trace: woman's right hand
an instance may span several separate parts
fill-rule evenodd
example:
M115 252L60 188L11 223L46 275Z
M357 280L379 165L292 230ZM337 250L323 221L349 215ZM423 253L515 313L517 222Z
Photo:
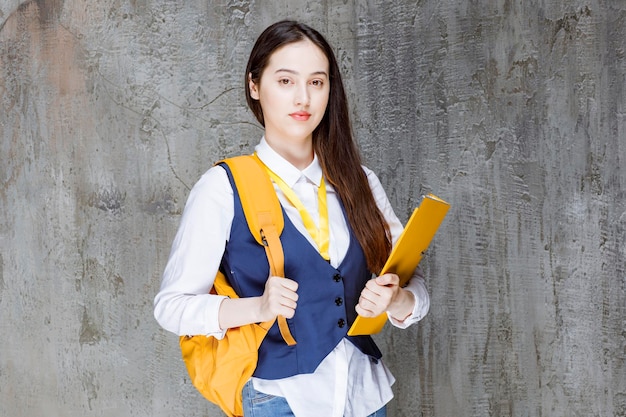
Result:
M297 290L298 288L298 283L290 279L272 276L266 281L264 292L261 296L255 297L233 298L225 298L220 305L218 321L221 329L223 330L248 324L262 322L271 320L282 314L286 319L294 316L298 298Z
M259 313L260 321L267 321L273 319L278 316L283 316L289 319L294 316L297 305L298 296L297 291L298 287L298 283L290 279L274 276L270 276L265 285L265 289L263 294L260 298Z

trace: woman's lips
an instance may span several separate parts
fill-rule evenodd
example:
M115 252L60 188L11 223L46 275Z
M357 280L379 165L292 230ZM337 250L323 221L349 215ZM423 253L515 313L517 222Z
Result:
M311 114L307 112L303 111L300 111L292 113L289 115L294 119L298 121L306 121L310 118Z

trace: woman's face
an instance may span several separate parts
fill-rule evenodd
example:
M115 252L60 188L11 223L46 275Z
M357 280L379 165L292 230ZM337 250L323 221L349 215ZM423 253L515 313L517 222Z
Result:
M250 93L252 98L259 101L263 112L266 139L270 145L283 146L311 141L312 133L324 116L328 102L330 89L329 68L329 62L322 50L306 38L300 41L283 46L272 53L267 66L263 71L258 83L249 80Z

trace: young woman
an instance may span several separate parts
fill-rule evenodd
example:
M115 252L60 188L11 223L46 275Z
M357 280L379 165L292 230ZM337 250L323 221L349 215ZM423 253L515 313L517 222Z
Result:
M380 358L381 354L370 336L347 337L347 331L357 314L370 317L386 312L394 326L404 328L420 320L429 310L429 296L419 269L405 288L399 288L397 275L387 274L373 278L371 273L380 271L403 227L394 213L379 180L371 170L363 167L352 134L346 97L334 53L325 39L309 26L294 21L281 21L267 28L259 37L251 53L246 70L245 88L249 107L264 128L264 134L255 150L261 161L274 173L275 189L285 214L285 229L281 237L285 253L285 278L270 277L263 249L242 250L250 239L237 193L226 170L220 166L211 167L195 185L190 193L155 302L155 317L162 327L178 335L203 335L220 338L232 327L269 320L280 315L287 318L297 345L286 346L275 323L260 347L258 365L254 375L244 388L244 412L246 416L385 416L385 404L394 396L391 389L394 379ZM236 300L208 293L219 267L244 294ZM302 216L311 218L316 230L308 230Z

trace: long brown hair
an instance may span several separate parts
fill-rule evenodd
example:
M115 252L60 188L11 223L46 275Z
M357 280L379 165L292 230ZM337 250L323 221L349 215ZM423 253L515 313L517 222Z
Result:
M391 243L388 225L377 206L366 176L362 168L361 157L353 137L346 96L339 68L332 48L320 33L308 26L299 22L284 20L269 26L258 38L252 50L247 64L245 84L247 103L258 121L264 126L264 119L260 102L250 97L249 78L255 83L259 82L273 52L282 46L308 38L323 51L329 61L330 91L328 104L324 117L313 133L313 146L322 168L326 179L336 190L345 208L348 220L365 254L369 270L376 273L381 270L391 250Z

